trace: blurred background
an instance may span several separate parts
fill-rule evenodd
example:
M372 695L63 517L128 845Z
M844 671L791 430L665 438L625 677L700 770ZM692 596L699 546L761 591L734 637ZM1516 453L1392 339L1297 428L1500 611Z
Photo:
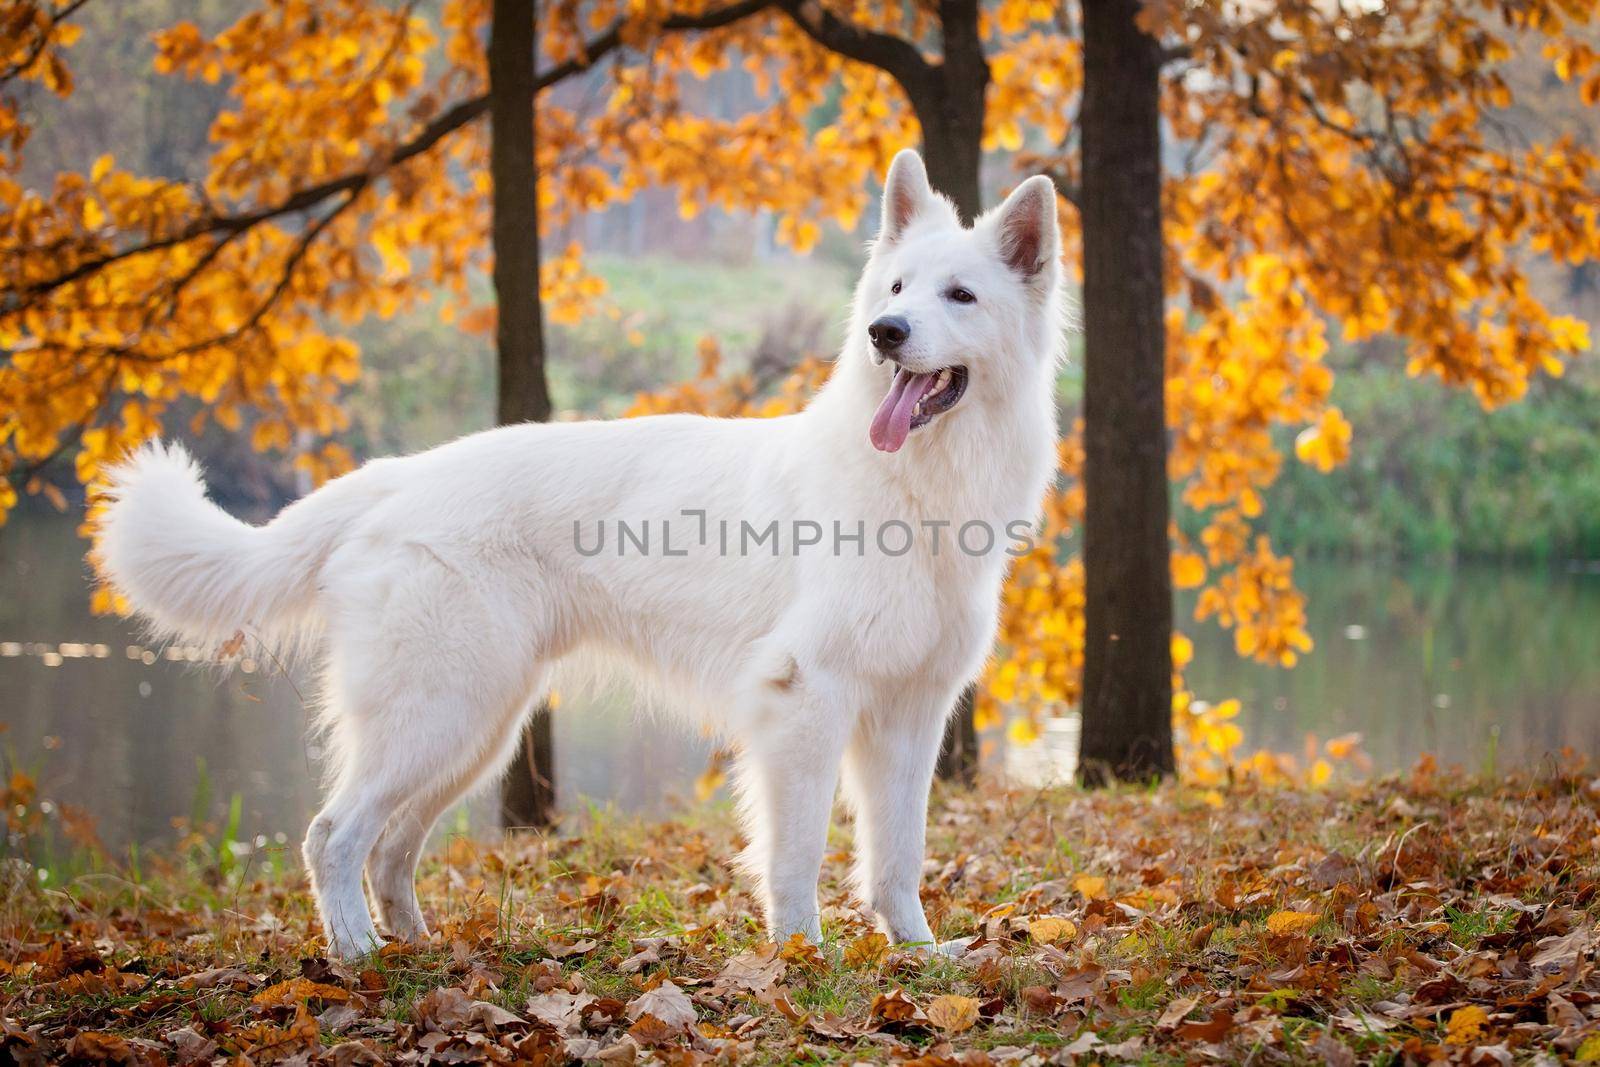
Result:
M1274 450L1288 458L1262 485L1252 525L1292 567L1311 647L1290 666L1242 654L1237 629L1194 618L1204 587L1178 581L1176 617L1189 643L1183 689L1202 708L1224 708L1241 735L1221 746L1290 754L1304 771L1331 753L1360 752L1359 774L1403 769L1423 755L1480 769L1600 747L1600 368L1579 356L1559 376L1531 375L1519 401L1489 411L1472 393L1408 371L1405 339L1333 329L1319 361L1333 371L1327 402L1349 423L1349 458L1328 468L1295 459L1295 441L1313 417L1264 424ZM246 654L236 670L220 672L187 648L147 645L130 621L92 610L92 574L79 528L85 503L69 451L39 469L0 529L0 733L8 770L31 777L43 803L82 812L109 847L170 840L191 826L226 824L240 841L296 841L315 806L319 753L306 731L315 680L304 668ZM716 375L749 375L752 392L767 395L806 361L832 355L875 217L872 187L853 188L885 152L855 149L835 197L860 197L798 242L789 211L704 198L687 211L683 191L662 180L544 220L546 259L577 245L588 292L581 313L552 313L547 279L544 359L556 418L620 416L675 384L700 378L708 351L720 356ZM495 336L471 313L495 297L482 261L436 282L419 255L410 290L379 315L312 306L305 314L360 348L359 370L338 386L339 425L297 430L289 446L258 450L253 427L272 419L242 403L241 426L187 432L221 504L257 522L306 491L323 472L294 458L333 440L354 460L422 449L495 422ZM22 189L49 190L109 154L120 171L176 181L216 170L218 113L238 106L232 69L180 78L187 55L156 35L190 19L202 40L224 31L251 8L221 1L127 0L72 12L71 94L33 83L15 87L31 134L10 178ZM662 812L715 790L711 741L633 714L627 692L560 706L553 717L558 806L571 813L593 804ZM1071 699L981 721L984 772L1026 781L1070 775L1077 729ZM1533 295L1552 311L1592 324L1600 314L1600 268L1580 258L1538 261L1526 275ZM732 122L767 108L750 64L734 61L685 80L678 103ZM1494 119L1530 140L1555 119L1558 79L1540 51L1514 54L1506 67L1533 88ZM417 48L419 84L448 75L452 28L472 5L418 3L402 9L437 35ZM991 143L981 169L985 203L1015 182L1042 136L1027 128L1026 147ZM1083 403L1083 341L1075 334L1058 384L1065 428L1072 428ZM607 92L611 73L597 69L549 91L555 105L577 114ZM202 389L164 405L161 422L180 434L215 396ZM447 820L451 829L491 828L494 805L484 802ZM810 134L838 116L846 89L820 92ZM1163 152L1175 173L1196 141L1169 125ZM1209 522L1204 509L1178 510L1177 529L1197 544ZM1593 134L1593 107L1559 114ZM897 111L878 120L895 136L911 121ZM470 172L474 161L460 155L439 165Z

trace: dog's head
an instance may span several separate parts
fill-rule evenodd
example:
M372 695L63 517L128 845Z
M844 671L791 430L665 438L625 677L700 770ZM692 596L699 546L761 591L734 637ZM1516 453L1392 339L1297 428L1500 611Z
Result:
M962 416L950 414L1002 405L1019 389L1036 388L1040 367L1054 359L1059 328L1060 242L1053 185L1040 175L1026 180L1000 205L966 229L949 201L931 189L922 159L907 149L895 156L885 183L881 226L857 291L853 332L845 358L866 360L874 369L867 377L885 392L869 427L872 444L885 453L899 450L913 430Z

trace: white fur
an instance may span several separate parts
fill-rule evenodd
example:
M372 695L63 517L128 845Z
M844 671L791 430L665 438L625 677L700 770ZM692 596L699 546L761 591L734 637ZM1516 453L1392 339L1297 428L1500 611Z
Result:
M1033 522L1054 463L1053 378L1061 324L1058 232L1050 183L1033 178L969 230L928 186L919 157L897 156L885 186L885 224L859 284L848 339L830 380L802 414L768 420L662 416L623 421L512 426L481 433L411 457L377 460L309 495L260 528L239 523L206 500L198 468L178 446L147 445L115 472L101 539L104 574L158 632L221 645L240 629L275 644L315 636L327 647L325 723L333 740L332 794L309 828L304 850L332 950L352 957L379 942L361 885L365 867L383 926L406 939L426 933L412 885L417 856L436 817L475 785L496 779L558 662L597 654L624 661L694 723L715 729L739 746L741 795L771 935L820 937L816 886L839 773L857 818L858 889L897 942L932 942L919 897L927 798L946 716L991 649L1006 543L979 557L951 549L962 522ZM889 455L870 446L867 428L892 376L868 348L866 324L891 311L913 325L903 358L917 370L964 363L971 371L966 396ZM815 520L829 535L807 551L717 552L717 521ZM585 544L616 521L670 520L676 556L662 555L657 524L650 554L576 551L574 520ZM873 532L888 521L948 520L937 555L924 527L907 555L879 553ZM864 554L832 552L832 521L868 530ZM709 546L699 546L682 508L708 512ZM946 295L959 282L978 302L959 306Z

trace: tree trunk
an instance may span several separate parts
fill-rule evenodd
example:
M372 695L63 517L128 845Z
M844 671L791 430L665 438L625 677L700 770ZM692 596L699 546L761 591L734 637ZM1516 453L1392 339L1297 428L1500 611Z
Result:
M1138 781L1174 771L1171 672L1172 596L1168 552L1169 497L1166 452L1159 99L1159 46L1135 24L1141 0L1084 0L1084 77L1081 205L1084 257L1086 509L1083 556L1086 575L1086 633L1080 774L1089 785L1113 778Z
M947 725L936 769L937 777L970 786L976 777L979 750L974 717L975 685L970 685L962 693Z
M490 84L493 275L497 304L497 421L501 424L548 420L552 409L545 372L540 293L537 178L535 156L535 17L533 0L494 0L488 54ZM518 753L502 790L502 815L505 826L549 826L554 816L553 738L548 707L541 707L527 724Z
M923 128L922 149L931 186L951 199L965 223L970 224L983 210L980 178L982 105L982 88L977 91L977 114L971 117L942 114L925 121L919 118ZM947 109L941 104L936 110L943 112Z
M924 82L905 86L923 133L923 153L931 186L952 199L965 223L970 224L983 209L981 182L981 144L990 72L979 28L979 6L977 0L939 0L939 13L943 57Z
M906 87L922 131L922 151L931 186L951 199L964 223L971 224L983 210L981 179L981 140L990 72L979 33L977 0L942 0L939 7L944 58L920 92ZM937 768L939 778L971 784L977 773L979 751L974 718L975 687L969 686L961 695L946 729Z

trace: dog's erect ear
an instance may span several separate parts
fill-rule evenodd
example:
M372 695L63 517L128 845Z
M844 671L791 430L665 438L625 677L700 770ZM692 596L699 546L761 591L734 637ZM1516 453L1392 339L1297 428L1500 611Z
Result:
M1036 278L1061 253L1054 185L1047 176L1037 175L1023 182L996 211L998 241L1001 258L1009 267L1028 279Z
M903 149L893 158L885 181L879 241L890 242L897 240L919 215L937 205L938 199L930 186L924 164L918 153L910 149Z

